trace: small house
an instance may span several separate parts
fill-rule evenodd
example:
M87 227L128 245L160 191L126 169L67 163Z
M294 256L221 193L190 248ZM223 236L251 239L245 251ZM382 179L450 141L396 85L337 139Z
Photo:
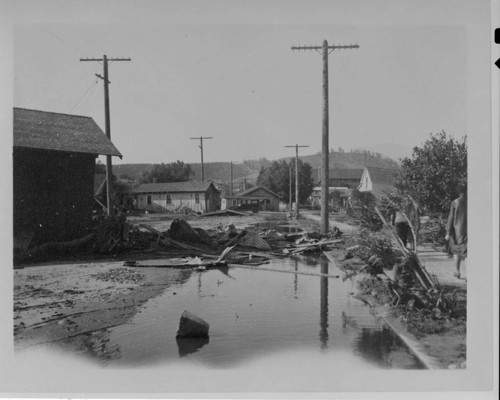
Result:
M188 181L184 182L148 183L127 190L124 194L127 201L132 202L138 210L144 210L152 212L161 213L179 210L183 208L187 208L199 213L209 212L214 211L220 208L220 192L217 190L212 182Z
M254 211L279 211L279 204L282 197L262 186L256 186L232 196L223 196L221 208L224 209L246 209Z
M26 248L26 243L19 245L20 241L40 244L53 241L66 241L80 237L88 231L92 224L92 213L94 205L94 184L95 160L98 155L105 155L121 157L120 153L92 118L88 117L19 108L14 108L13 135L13 196L14 242L15 247Z

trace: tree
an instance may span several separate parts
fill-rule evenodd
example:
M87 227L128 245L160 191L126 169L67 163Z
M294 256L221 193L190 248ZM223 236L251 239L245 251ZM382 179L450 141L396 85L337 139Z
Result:
M104 164L99 160L97 160L95 164L95 174L105 174L106 172L106 165Z
M289 163L283 160L279 161L274 161L268 168L262 167L257 180L257 184L265 187L279 195L288 203L290 200L289 196L290 188L289 182L290 166L292 169L292 200L295 201L295 162L294 160ZM311 194L314 186L314 182L312 176L312 166L308 163L303 163L299 158L299 203L304 203Z
M141 183L147 183L156 182L160 183L167 182L178 182L187 181L193 173L190 165L178 160L174 163L164 164L155 164L150 171L145 171L141 179Z
M467 186L467 139L465 135L460 141L448 136L445 131L435 134L431 134L429 139L420 147L414 147L411 159L407 157L402 160L402 167L396 179L395 185L400 191L409 193L424 209L433 212L447 212L451 201L458 196L460 186Z

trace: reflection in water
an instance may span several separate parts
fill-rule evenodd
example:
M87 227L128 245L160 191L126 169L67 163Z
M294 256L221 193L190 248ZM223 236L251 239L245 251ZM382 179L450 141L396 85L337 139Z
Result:
M316 254L310 255L306 255L304 254L300 256L300 258L301 264L309 266L317 267L318 263L318 255Z
M295 274L294 277L294 292L295 298L297 298L298 282L298 274ZM298 260L299 259L295 258L295 262L294 269L295 272L298 272Z
M323 349L327 348L328 336L328 277L322 276L320 279L320 334L321 348ZM328 274L329 268L329 260L325 257L321 257L320 260L321 269L321 273Z
M178 347L179 357L183 357L196 352L204 346L209 343L209 339L207 336L202 338L176 338L177 345Z
M402 342L400 338L395 335L390 328L384 326L380 329L364 328L363 327L358 337L354 342L355 351L360 354L365 359L384 368L392 368L395 354L402 346ZM422 364L415 359L416 365L411 365L412 368L425 368Z
M216 366L240 364L274 353L301 350L324 359L322 355L348 351L350 359L356 362L363 358L363 364L375 368L419 368L418 363L402 342L391 341L391 337L380 339L380 322L370 315L369 308L357 300L351 300L349 293L353 291L353 285L324 277L300 275L300 292L297 273L311 272L312 266L305 265L301 256L270 260L270 268L292 272L294 276L293 281L288 275L247 269L225 268L201 272L189 270L167 271L180 277L174 282L175 288L169 287L160 296L150 299L127 324L111 328L107 348L117 345L120 349L120 357L109 363L116 365L144 364L161 361L174 360L180 361L182 357ZM209 346L207 339L192 339L174 340L180 316L185 309L192 310L211 322L212 328ZM336 273L335 266L324 257L316 257L317 263L314 272ZM392 337L391 330L383 332ZM378 358L382 359L378 362L370 361Z

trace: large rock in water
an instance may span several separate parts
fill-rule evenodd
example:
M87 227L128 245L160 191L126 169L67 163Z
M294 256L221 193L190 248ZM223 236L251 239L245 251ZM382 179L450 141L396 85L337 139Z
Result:
M182 315L180 319L179 328L176 335L177 338L195 338L208 337L209 325L207 322L193 314L185 310Z

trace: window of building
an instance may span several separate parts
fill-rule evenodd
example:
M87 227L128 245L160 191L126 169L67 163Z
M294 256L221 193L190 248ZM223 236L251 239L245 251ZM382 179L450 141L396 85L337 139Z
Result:
M200 201L199 197L199 193L196 193L195 196L195 203L198 204L199 204Z
M147 205L151 205L152 203L151 195L147 195Z
M232 202L233 205L236 205L237 204L237 200L235 199L233 199Z
M167 194L166 196L166 200L167 204L172 204L172 199L170 194Z

